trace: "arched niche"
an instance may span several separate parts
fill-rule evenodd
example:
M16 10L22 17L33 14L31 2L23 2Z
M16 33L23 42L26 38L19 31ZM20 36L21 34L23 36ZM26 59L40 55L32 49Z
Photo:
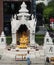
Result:
M30 43L30 31L26 25L25 24L21 24L16 32L16 37L17 45L20 45L20 39L22 35L23 34L27 36L28 36L28 40Z

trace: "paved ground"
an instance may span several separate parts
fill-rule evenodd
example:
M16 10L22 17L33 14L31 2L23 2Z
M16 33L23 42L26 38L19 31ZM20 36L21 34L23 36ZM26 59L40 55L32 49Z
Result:
M25 61L17 61L11 62L7 61L9 62L0 61L0 65L27 65L27 62ZM33 63L30 65L44 65L44 63Z
M0 61L0 65L27 65L27 62L25 61L15 61L15 59L8 58L4 56ZM44 58L40 57L41 58L37 58L30 60L32 61L31 65L45 65Z
M1 60L0 61L0 65L27 65L27 61L15 61L15 59L14 58L10 58L3 56ZM51 64L46 64L44 58L45 57L36 57L35 59L31 59L32 62L31 65L49 65Z

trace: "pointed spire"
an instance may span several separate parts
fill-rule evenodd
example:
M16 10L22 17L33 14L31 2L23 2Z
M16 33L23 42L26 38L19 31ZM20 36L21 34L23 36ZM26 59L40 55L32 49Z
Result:
M5 36L4 31L2 31L1 36Z
M24 1L21 6L21 9L18 11L22 13L28 12L27 8L25 7L27 7Z
M47 31L44 39L44 43L45 45L49 45L53 44L52 39L50 36L48 31Z
M34 16L32 15L31 17L33 21L34 17Z
M48 37L50 37L49 32L47 31L45 36Z
M21 6L21 8L24 7L26 8L27 7L24 1Z

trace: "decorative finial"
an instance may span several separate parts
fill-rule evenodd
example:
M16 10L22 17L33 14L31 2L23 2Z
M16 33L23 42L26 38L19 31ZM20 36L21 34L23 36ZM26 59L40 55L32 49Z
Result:
M33 21L34 17L34 16L32 15L31 17Z
M4 31L2 31L1 36L5 36Z
M21 6L22 7L27 7L24 1Z
M27 8L25 7L27 7L24 1L21 6L21 9L18 11L22 13L28 12Z
M46 33L47 38L48 37L50 37L49 34L48 30Z
M16 19L16 15L14 15L14 19Z

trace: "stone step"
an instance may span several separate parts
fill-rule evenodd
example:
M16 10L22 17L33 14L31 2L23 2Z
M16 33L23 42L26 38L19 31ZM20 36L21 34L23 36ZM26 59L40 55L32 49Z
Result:
M19 64L17 63L22 64L27 64L27 62L25 61L6 61L0 60L0 63L3 64L16 64L14 63Z
M16 61L13 59L10 60L10 59L7 60L3 59L1 61L0 59L0 63L20 63L24 64L22 63L26 64L28 62L26 61ZM37 58L35 59L31 59L31 63L44 63L44 59Z
M1 65L28 65L26 64L0 64ZM43 64L30 64L33 65L45 65Z
M11 60L13 61L7 60L8 61L4 60L5 61L1 60L0 61L0 65L2 64L11 65L17 65L17 64L21 65L25 64L23 65L27 65L27 61L17 61ZM34 64L38 65L40 64L44 65L44 61L43 60L41 61L39 60L35 60L35 64L33 60L31 64L32 65L36 65Z
M0 65L19 65L17 64L22 65L27 65L27 61L15 61L15 58L12 58L5 56L4 55L0 61ZM31 59L32 63L31 61L32 64L30 65L44 65L44 58L42 57L36 57L35 59Z
M16 61L12 59L10 60L0 60L0 65L27 65L27 61ZM33 59L31 65L44 65L44 60L43 59L41 60L38 58L34 59L34 60ZM35 60L35 63L34 61Z

